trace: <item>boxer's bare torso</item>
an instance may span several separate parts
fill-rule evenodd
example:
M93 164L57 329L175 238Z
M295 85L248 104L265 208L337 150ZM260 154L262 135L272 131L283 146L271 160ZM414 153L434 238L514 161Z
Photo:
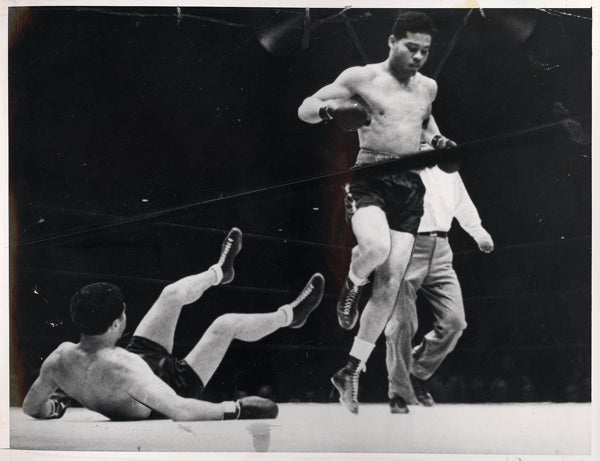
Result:
M392 36L389 40L390 52L388 59L380 63L351 67L345 70L331 83L323 87L312 96L305 99L298 110L299 118L308 123L317 123L321 121L320 108L326 105L334 111L339 106L344 106L348 100L357 99L367 107L371 122L358 128L360 147L367 150L384 153L396 157L418 152L424 133L428 139L438 130L434 122L430 124L432 104L437 94L437 83L433 80L418 72L427 59L431 42L430 34L408 32L406 37L399 39Z
M87 347L69 342L65 342L60 345L48 358L44 364L46 377L68 395L86 407L115 420L130 419L144 419L148 417L151 409L137 401L129 395L128 390L136 381L144 378L137 371L141 368L149 368L142 358L120 347Z
M400 157L404 154L417 152L419 148L423 123L431 114L431 105L435 98L436 86L434 81L418 73L405 82L398 81L390 72L386 71L384 63L352 69L348 76L347 85L354 93L364 100L370 109L371 123L358 130L359 140L361 148L389 153Z

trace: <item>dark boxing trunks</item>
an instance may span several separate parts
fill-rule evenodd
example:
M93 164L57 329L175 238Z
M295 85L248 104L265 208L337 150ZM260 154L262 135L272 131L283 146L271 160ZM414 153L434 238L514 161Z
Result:
M345 202L346 216L349 220L358 209L369 206L376 206L385 212L391 230L416 234L423 214L423 203L425 188L419 174L411 171L397 169L392 171L375 175L362 175L345 185ZM356 166L374 163L384 160L390 160L390 155L383 153L373 153L361 149Z
M173 388L178 395L188 398L199 398L204 388L202 381L199 377L184 359L178 359L168 352L164 347L157 343L141 336L133 336L126 347L127 350L143 358L157 376Z

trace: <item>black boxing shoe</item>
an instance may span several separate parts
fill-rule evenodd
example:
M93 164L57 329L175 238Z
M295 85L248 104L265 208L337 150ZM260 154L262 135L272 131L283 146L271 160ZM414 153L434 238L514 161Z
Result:
M408 408L405 399L397 395L393 395L389 402L390 410L391 414L406 414L410 412Z
M358 306L364 285L356 285L347 277L344 283L342 291L336 307L339 325L344 329L349 330L355 326L358 319Z
M293 310L293 318L289 326L291 328L300 328L305 324L310 313L318 306L322 299L324 292L325 281L323 276L319 273L314 273L302 291L294 301L289 304Z
M222 244L220 256L217 264L221 266L223 276L220 284L225 284L229 283L233 280L235 273L233 265L236 256L242 248L242 233L239 229L234 227L229 232Z
M359 383L359 379L362 368L356 359L357 366L350 361L331 378L332 383L339 393L340 395L339 401L353 414L358 414L359 406L358 399Z
M417 399L420 404L427 407L431 407L435 405L435 402L431 395L428 391L426 381L418 378L411 374L410 376L410 380Z

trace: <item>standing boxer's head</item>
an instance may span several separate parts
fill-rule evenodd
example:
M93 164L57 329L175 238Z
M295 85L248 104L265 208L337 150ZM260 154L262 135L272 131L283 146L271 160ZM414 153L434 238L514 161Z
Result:
M125 304L121 290L113 284L100 282L91 284L84 287L75 293L70 302L70 310L72 319L74 323L79 329L82 334L89 335L98 335L106 333L110 330L112 334L116 339L120 338L125 328L126 324Z
M422 68L428 58L433 36L436 31L434 24L428 16L424 14L415 12L408 12L400 15L395 22L392 33L388 39L388 45L390 49L388 59L391 68L394 73L400 76L413 75Z

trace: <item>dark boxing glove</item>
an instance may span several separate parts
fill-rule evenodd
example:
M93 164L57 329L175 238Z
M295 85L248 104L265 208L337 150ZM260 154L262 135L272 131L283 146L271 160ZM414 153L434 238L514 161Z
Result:
M432 137L431 143L432 147L433 147L437 150L447 149L450 148L457 147L457 144L453 141L441 135L438 134Z
M461 166L461 162L459 158L455 155L451 155L449 158L445 158L439 161L438 164L439 168L447 173L451 173L459 171ZM457 147L457 144L453 141L441 135L437 134L431 140L431 144L434 149L438 150L442 150Z
M278 407L276 403L268 399L255 396L248 396L240 399L234 402L224 402L226 408L223 419L225 420L238 419L273 419L277 417L278 413Z
M324 120L333 120L339 125L342 130L352 132L364 126L368 126L371 122L371 118L368 109L358 101L352 100L333 100L330 105L322 107L319 111L319 116Z
M62 417L66 411L67 405L59 400L54 398L50 398L49 401L51 405L51 413L44 419L57 419Z

